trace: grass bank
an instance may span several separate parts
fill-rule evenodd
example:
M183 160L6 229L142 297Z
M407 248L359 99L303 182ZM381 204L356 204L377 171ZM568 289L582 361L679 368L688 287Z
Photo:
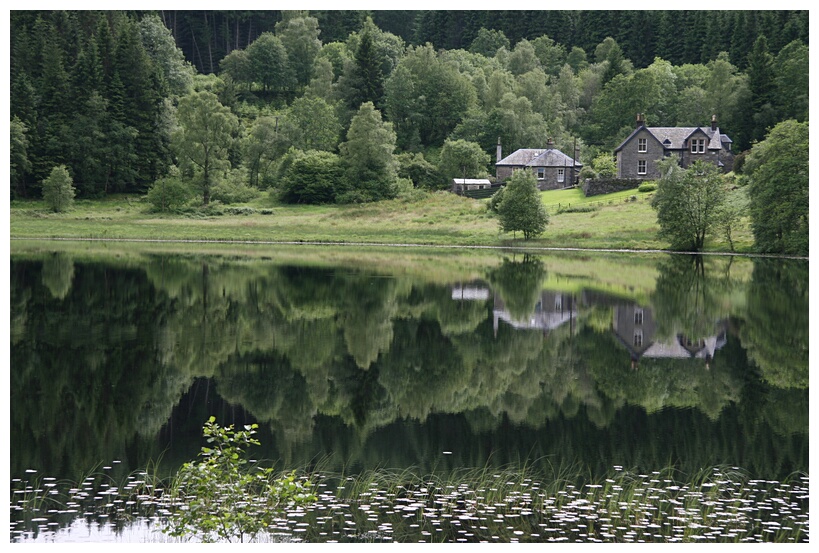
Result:
M443 192L417 195L410 199L399 199L361 205L299 206L271 205L266 197L242 207L225 206L213 208L210 213L160 214L150 212L143 198L131 195L114 196L100 200L80 200L68 213L50 213L41 201L13 201L10 207L10 237L32 239L196 240L266 242L307 242L468 246L660 250L668 248L668 244L657 237L656 214L649 204L651 194L632 191L585 198L580 190L541 192L542 199L550 215L550 222L545 233L537 240L524 241L521 235L499 232L497 219L486 210L486 200L474 200ZM750 252L753 242L747 221L743 221L734 237L736 252ZM726 241L718 239L706 245L706 251L727 252L731 249Z

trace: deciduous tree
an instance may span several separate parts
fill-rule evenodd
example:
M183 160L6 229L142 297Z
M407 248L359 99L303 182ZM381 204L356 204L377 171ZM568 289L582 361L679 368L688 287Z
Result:
M651 200L651 205L657 212L657 220L660 227L659 235L670 242L672 248L690 251L702 251L706 240L719 226L721 221L720 216L726 196L725 187L718 167L711 163L698 161L686 170L680 167L675 158L667 158L657 163L661 173L657 191Z
M455 140L447 139L444 143L439 164L439 170L443 178L447 180L454 178L474 178L479 177L486 173L486 169L491 157L484 151L479 144L461 139Z
M362 105L353 119L347 134L347 140L339 147L345 174L350 191L338 201L340 202L355 201L372 201L391 198L396 195L397 162L393 154L396 142L396 136L391 123L382 121L381 114L370 101Z
M743 171L749 178L750 213L756 248L760 251L801 255L808 255L809 249L809 124L790 120L778 124L772 129L765 140L755 145L746 160Z
M60 165L53 168L48 176L43 182L42 188L43 194L43 198L49 208L55 212L63 212L69 209L73 204L75 193L73 185L73 181L67 169L64 165Z
M525 241L538 236L544 232L549 220L548 214L543 206L537 186L536 178L532 172L523 170L516 170L507 182L502 198L497 207L497 211L501 230L505 232L523 231Z
M210 188L217 173L230 167L228 155L238 128L238 120L227 107L221 105L214 93L203 91L189 94L180 100L178 111L179 128L173 133L173 147L179 159L180 167L191 169L197 174L202 193L203 204L208 205L210 198Z

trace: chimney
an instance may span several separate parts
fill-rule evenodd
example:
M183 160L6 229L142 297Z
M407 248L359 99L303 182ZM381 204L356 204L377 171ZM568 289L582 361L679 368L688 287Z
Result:
M498 138L496 155L497 159L496 162L500 162L502 158L502 151L501 140L500 135Z
M640 127L644 126L644 116L641 112L637 114L636 123L636 128L640 128Z
M554 147L554 142L552 138L550 136L547 140L547 149L553 149Z
M713 114L711 120L711 130L714 131L717 129L717 125L716 116L717 115Z

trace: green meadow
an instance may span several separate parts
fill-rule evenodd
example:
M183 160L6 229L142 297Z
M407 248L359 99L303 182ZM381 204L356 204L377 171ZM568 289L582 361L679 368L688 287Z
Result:
M579 189L541 192L542 200L551 217L546 232L537 239L524 241L521 234L500 233L497 220L487 209L487 200L475 200L444 192L431 193L417 192L410 197L360 205L273 205L266 196L242 206L219 206L173 214L151 212L143 197L132 195L117 195L98 200L80 200L66 213L50 213L41 201L12 201L10 208L10 238L15 239L84 239L197 241L307 242L502 247L664 250L669 245L659 238L655 212L650 205L651 192L643 193L633 190L586 198ZM737 252L752 252L753 240L748 221L745 217L734 233L734 247ZM706 252L730 252L729 242L718 236L706 244Z

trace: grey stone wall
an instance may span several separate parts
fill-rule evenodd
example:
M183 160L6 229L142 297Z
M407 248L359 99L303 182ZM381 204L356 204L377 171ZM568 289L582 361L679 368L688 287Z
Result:
M643 183L643 179L625 179L609 178L607 179L586 179L581 185L585 196L592 196L622 191L622 190L635 189Z

